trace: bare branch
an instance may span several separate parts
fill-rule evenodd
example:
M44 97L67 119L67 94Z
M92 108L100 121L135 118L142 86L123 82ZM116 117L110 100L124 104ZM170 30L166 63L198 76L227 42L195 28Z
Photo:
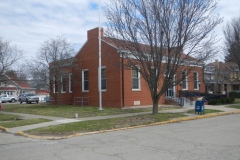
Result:
M240 70L240 15L238 18L234 18L230 21L232 22L227 23L226 27L224 28L225 42L225 61L229 62L233 62L237 64L239 67Z
M212 0L146 0L111 0L111 3L107 6L105 14L108 21L107 26L108 28L107 35L116 39L114 44L123 52L124 58L128 60L124 65L130 69L134 66L141 66L138 70L147 83L152 96L153 106L153 113L156 113L159 99L166 91L171 86L179 84L183 80L182 71L183 69L189 71L196 67L200 67L206 59L207 59L213 54L209 52L202 53L204 49L205 51L207 46L213 45L215 36L210 32L223 20L213 13L217 3Z
M50 92L55 93L54 95L55 103L57 103L57 100L60 95L60 92L54 92L54 85L57 84L59 85L57 86L61 86L61 79L62 77L67 71L72 69L73 63L74 50L70 43L63 37L58 37L54 39L50 39L44 42L43 43L40 47L37 55L35 59L31 60L32 61L28 63L28 69L30 73L30 74L34 80L36 86L50 89Z
M0 37L0 75L2 75L7 71L18 61L23 57L23 51L21 50L16 46L10 44L10 41L3 41Z

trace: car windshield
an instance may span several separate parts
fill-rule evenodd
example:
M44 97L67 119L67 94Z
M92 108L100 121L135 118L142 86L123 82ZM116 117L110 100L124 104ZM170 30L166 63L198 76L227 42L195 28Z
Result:
M24 95L20 95L20 97L33 96L35 96L35 94L22 94Z

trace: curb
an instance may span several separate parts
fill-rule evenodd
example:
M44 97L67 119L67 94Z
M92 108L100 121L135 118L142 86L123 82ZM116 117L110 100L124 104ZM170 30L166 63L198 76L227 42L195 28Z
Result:
M16 135L23 136L29 138L45 140L57 140L70 138L79 136L96 134L109 132L125 130L129 129L133 129L145 127L150 126L162 125L166 124L182 122L183 121L187 121L200 119L209 118L220 116L228 115L233 114L240 114L240 109L239 111L229 112L223 112L213 113L205 115L201 115L192 117L188 117L178 118L166 121L158 122L150 124L142 125L127 127L113 129L107 130L103 130L90 132L82 133L77 133L65 136L60 137L42 136L33 135L25 133L21 131L15 134ZM0 126L0 130L5 130L7 133L8 131L8 129Z
M8 132L9 129L4 127L0 126L0 130L7 132Z

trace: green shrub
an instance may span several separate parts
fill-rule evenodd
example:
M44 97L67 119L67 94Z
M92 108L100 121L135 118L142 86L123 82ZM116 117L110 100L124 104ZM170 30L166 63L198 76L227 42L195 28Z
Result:
M208 105L212 105L212 100L209 100L208 103Z
M240 98L240 92L236 92L232 91L234 92L229 92L229 97L238 98Z
M226 99L224 98L219 99L221 100L221 104L226 104Z
M235 100L235 98L231 97L230 98L230 103L233 103Z
M226 104L230 104L231 103L230 98L226 98Z
M209 100L208 103L210 105L225 104L230 104L234 102L235 100L236 99L232 97L230 98L224 98Z
M221 101L221 99L217 99L216 102L217 100L217 104L222 104Z
M217 104L217 100L213 99L214 100L209 100L208 103L210 105L216 105Z

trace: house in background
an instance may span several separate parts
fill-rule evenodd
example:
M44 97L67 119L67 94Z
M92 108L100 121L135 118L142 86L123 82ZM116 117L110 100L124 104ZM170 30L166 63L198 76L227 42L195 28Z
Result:
M113 38L105 37L103 29L101 29L102 63L101 71L102 107L113 107L118 108L134 106L147 106L152 105L152 102L149 89L143 78L137 70L125 70L118 64L128 62L121 54L123 49L119 48L113 43ZM84 104L90 106L99 106L98 72L99 52L99 38L99 28L94 28L96 29L89 30L87 34L87 40L86 42L74 58L74 62L76 67L67 73L66 72L59 83L52 84L55 91L50 91L50 96L53 97L54 93L58 92L60 98L59 102L63 104L77 104L79 105ZM178 96L178 91L180 90L204 92L203 73L203 67L199 66L188 73L185 72L184 67L178 69L182 70L182 74L185 78L181 84L168 88L166 95L161 97L159 104L163 103L165 97L174 97Z
M3 78L0 84L0 94L6 94L17 97L21 94L26 93L35 93L35 88L31 88L25 81L18 80L14 78L12 78L6 75L4 75L4 80Z
M35 93L38 97L39 95L39 102L46 102L46 97L49 97L49 91L47 90L36 90Z
M228 92L234 91L237 90L239 91L240 89L240 74L239 69L237 64L230 62L220 62L217 60L214 62L210 63L206 65L204 71L204 75L205 91L212 94L214 93L221 94L225 94Z

